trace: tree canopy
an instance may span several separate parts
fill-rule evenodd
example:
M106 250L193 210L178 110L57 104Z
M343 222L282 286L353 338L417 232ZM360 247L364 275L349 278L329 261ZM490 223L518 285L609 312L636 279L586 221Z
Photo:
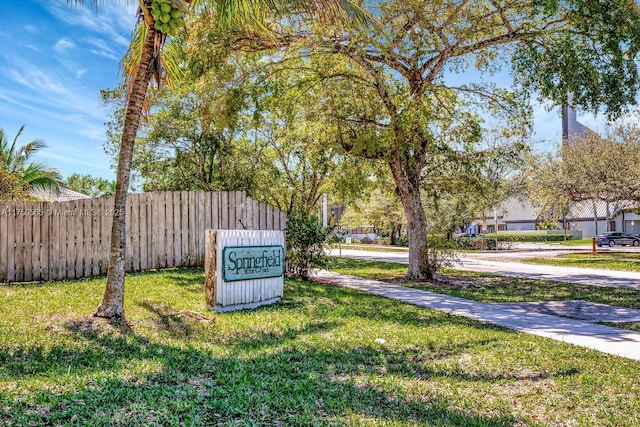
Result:
M640 48L638 6L631 0L596 2L584 0L562 1L433 1L397 0L369 2L367 7L381 25L348 32L302 25L286 27L278 21L281 45L289 48L275 56L281 68L287 69L293 58L304 58L306 75L315 73L317 84L326 90L324 109L338 130L338 140L344 150L362 158L382 160L388 164L407 219L410 238L409 277L425 277L433 270L427 265L427 224L420 192L434 158L456 162L462 153L481 149L486 131L498 125L506 133L526 138L530 125L529 97L533 94L559 105L566 102L568 91L575 92L575 104L590 109L602 109L611 116L618 114L633 100L639 84L635 62ZM493 77L501 71L512 71L516 83L511 87L497 83ZM461 81L460 74L471 71L471 81Z

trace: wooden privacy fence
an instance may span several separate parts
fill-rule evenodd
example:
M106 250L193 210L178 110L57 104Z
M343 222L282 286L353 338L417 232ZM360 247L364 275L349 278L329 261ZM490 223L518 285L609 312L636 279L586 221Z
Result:
M113 197L94 199L82 199L65 202L17 202L0 204L0 282L25 282L80 278L105 274L108 266L111 225L115 214ZM130 272L162 268L204 266L205 229L284 230L286 214L275 208L247 197L245 192L181 192L158 192L129 195L126 209L126 270Z

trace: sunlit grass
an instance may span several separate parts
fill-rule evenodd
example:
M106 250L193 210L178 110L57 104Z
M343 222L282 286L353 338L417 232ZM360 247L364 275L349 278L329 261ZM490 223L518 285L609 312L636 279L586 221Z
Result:
M598 252L595 256L588 252L580 254L567 254L561 255L551 258L530 258L522 259L522 262L547 265L592 268L625 271L640 272L640 253Z
M588 350L345 289L298 281L285 281L285 299L279 304L254 310L217 315L205 310L202 270L178 270L132 275L127 278L126 308L129 326L88 317L101 298L105 279L0 287L0 425L384 425L399 426L432 425L486 426L509 425L640 425L640 364Z
M507 277L490 274L450 269L444 269L441 275L450 280L446 282L432 281L412 282L404 279L407 269L407 265L396 263L350 259L343 258L335 260L333 270L341 273L383 281L400 282L404 285L414 287L463 298L487 302L510 302L580 300L640 309L640 291L636 289L592 286L581 284L547 280Z

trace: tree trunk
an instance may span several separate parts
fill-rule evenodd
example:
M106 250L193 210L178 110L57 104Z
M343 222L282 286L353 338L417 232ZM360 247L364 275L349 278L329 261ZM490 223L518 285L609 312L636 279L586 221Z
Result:
M389 245L391 246L395 246L396 244L396 225L394 224L391 228Z
M116 181L113 224L111 233L110 254L106 286L102 301L95 311L94 316L99 317L124 317L125 259L125 247L126 237L125 218L127 195L130 182L130 177L135 140L140 121L149 84L151 77L150 66L154 51L154 42L155 32L152 28L148 30L140 63L135 75L127 106L118 162Z
M429 265L427 239L427 221L420 196L420 180L419 171L413 168L409 168L399 162L398 163L390 162L391 171L397 188L397 192L404 210L407 221L407 230L409 241L409 266L407 274L407 278L412 279L429 279L433 277L433 272Z

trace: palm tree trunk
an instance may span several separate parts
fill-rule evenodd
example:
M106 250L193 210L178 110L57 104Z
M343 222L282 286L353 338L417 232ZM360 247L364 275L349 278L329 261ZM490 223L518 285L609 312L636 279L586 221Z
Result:
M140 63L134 78L127 106L117 169L113 222L110 245L110 255L106 286L102 301L93 314L97 317L124 317L125 259L125 246L126 238L125 217L127 196L130 180L132 161L135 141L151 77L150 66L154 52L154 42L155 32L152 28L147 33Z

